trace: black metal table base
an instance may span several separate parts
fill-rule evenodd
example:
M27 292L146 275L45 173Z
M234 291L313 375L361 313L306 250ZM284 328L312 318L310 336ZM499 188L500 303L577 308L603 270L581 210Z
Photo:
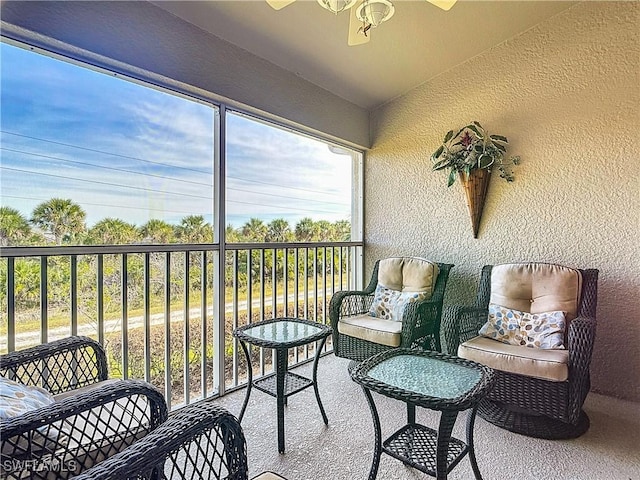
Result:
M313 385L315 395L324 423L328 425L328 420L320 398L317 383L317 365L326 340L324 336L316 346L316 352L314 358L312 380L288 371L288 348L276 348L276 358L275 373L269 375L253 381L253 376L249 351L244 341L239 342L244 352L248 368L248 375L247 390L241 411L238 418L242 421L250 396L252 386L259 390L276 398L277 408L278 452L285 453L284 410L288 397Z
M475 456L473 435L477 406L471 409L467 418L466 443L451 436L452 431L457 417L457 411L442 411L439 426L437 431L431 428L415 423L415 405L407 403L407 424L382 442L381 427L378 413L372 396L367 388L362 387L371 411L374 425L375 439L374 456L369 474L368 480L376 480L381 456L383 452L422 472L435 477L439 480L446 480L449 472L468 454L474 475L476 480L482 480Z

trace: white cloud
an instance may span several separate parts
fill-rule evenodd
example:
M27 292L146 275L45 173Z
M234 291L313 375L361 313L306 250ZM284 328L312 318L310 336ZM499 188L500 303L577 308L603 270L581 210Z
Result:
M210 220L213 209L212 188L215 111L212 107L57 61L18 49L10 57L20 58L20 65L3 63L3 129L14 134L3 133L0 178L1 204L16 207L28 217L36 204L54 197L71 198L87 210L89 226L106 217L116 217L140 225L154 217L177 223L186 214L204 215ZM240 115L229 114L227 135L228 220L256 217L268 220L284 217L293 223L303 217L332 220L349 219L352 183L350 157L332 153L326 143L252 120ZM31 60L30 75L21 75Z

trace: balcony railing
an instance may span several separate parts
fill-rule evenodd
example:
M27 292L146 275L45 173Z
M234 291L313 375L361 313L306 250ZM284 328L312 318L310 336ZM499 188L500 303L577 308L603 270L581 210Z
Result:
M246 383L246 364L238 344L230 334L236 327L265 318L291 315L328 324L327 306L333 293L342 289L361 287L362 242L327 242L323 243L286 243L207 245L194 244L43 247L11 247L0 250L0 300L2 307L0 325L0 354L72 335L85 335L95 338L106 347L111 377L146 379L164 391L168 402L176 406L234 389ZM254 375L259 376L272 372L271 351L252 349ZM312 345L289 352L291 365L309 360L314 353Z

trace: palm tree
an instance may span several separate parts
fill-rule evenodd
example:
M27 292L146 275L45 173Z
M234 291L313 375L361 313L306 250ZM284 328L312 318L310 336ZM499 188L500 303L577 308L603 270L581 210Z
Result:
M329 221L325 220L321 220L316 223L317 233L314 239L317 241L328 241L332 240L334 232L334 226Z
M85 223L86 215L85 211L77 204L70 199L53 198L36 206L32 214L31 223L35 225L52 236L56 244L62 244L63 241L68 241L72 240L86 229Z
M174 227L170 224L162 220L151 219L140 228L140 233L144 241L159 244L174 243L175 235Z
M17 210L10 207L4 206L0 208L0 245L5 246L14 245L18 245L28 239L31 234L31 228L27 219Z
M130 244L139 241L140 237L138 228L134 224L128 223L116 218L105 218L94 225L89 231L89 243L110 245L117 244Z
M342 220L334 222L334 241L351 241L351 223L347 220Z
M213 228L207 223L206 223L202 215L192 215L183 218L180 225L176 227L177 238L183 243L213 243Z
M266 241L269 242L286 242L291 240L293 236L288 221L282 218L271 220L271 222L268 225L268 231Z
M305 217L299 221L296 225L295 230L296 240L302 242L309 242L313 240L316 233L316 225L314 221L309 217Z
M230 224L228 224L225 231L225 236L226 242L231 243L238 243L242 240L240 232Z
M268 227L264 223L263 221L257 218L252 218L247 222L245 223L241 230L242 235L247 241L256 242L262 243L266 241L268 231Z

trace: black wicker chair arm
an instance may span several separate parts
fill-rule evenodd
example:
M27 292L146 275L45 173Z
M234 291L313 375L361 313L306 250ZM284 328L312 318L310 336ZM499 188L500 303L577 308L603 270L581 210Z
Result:
M103 348L99 343L88 337L76 336L54 341L0 356L0 376L16 380L24 384L42 386L53 394L57 394L107 379L107 359Z
M168 420L157 429L136 443L76 477L77 480L103 480L137 478L145 479L168 478L204 478L234 480L247 480L248 474L245 437L237 419L223 408L210 402L204 401L183 408L172 414ZM165 478L167 471L170 476Z
M462 343L478 335L478 331L487 320L488 312L485 308L465 307L461 307L457 313L457 324L459 331L459 343Z
M596 319L588 317L577 317L571 321L568 332L567 341L567 347L569 354L569 399L568 416L570 422L577 422L583 404L590 389L590 365L592 353L596 332Z
M363 291L339 291L334 294L330 300L329 311L331 322L336 324L341 316L356 315L366 313L369 309L373 300L373 295L371 292Z
M427 300L412 302L405 306L402 317L402 337L408 339L413 339L420 335L421 331L431 328L431 323L435 322L438 309L441 308L441 300L432 298ZM409 346L411 342L408 343L404 340L401 344Z
M140 380L120 380L99 385L89 391L70 396L46 406L7 420L0 420L0 429L2 440L40 428L65 420L70 424L68 420L92 409L112 403L119 399L140 396L146 397L151 410L150 415L150 428L155 428L167 419L168 413L166 402L162 393L150 384Z
M568 333L566 347L569 353L569 359L570 379L577 381L583 381L588 377L590 364L596 332L596 319L587 317L578 317L570 322Z

